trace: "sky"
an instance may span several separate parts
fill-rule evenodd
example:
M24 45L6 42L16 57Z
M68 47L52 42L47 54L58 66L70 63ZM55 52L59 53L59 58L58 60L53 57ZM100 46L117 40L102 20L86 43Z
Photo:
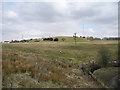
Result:
M103 38L104 37L111 37L118 36L118 3L116 2L69 2L66 0L64 0L60 2L3 2L2 4L2 8L0 11L2 10L2 23L0 23L0 26L2 26L2 41L6 41L26 39L37 38L51 37L56 36L73 36L74 33L77 33L78 36L90 36Z

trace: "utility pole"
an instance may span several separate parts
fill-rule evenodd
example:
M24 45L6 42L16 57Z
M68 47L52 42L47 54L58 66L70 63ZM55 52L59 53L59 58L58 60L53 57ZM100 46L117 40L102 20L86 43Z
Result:
M77 36L75 35L78 33L74 33L73 38L74 36L75 44L76 46L76 40Z

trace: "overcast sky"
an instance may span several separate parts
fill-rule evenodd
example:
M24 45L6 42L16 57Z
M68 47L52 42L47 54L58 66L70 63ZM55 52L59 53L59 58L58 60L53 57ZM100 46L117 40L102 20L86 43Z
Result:
M3 25L2 31L3 41L6 40L19 40L23 37L24 39L37 38L53 36L72 36L75 32L80 36L88 36L101 37L99 38L110 36L118 36L118 3L112 2L68 2L65 0L61 2L35 2L37 3L31 2L22 3L24 2L5 2L3 3L2 12L2 17L3 21L1 25ZM84 30L83 28L84 25Z

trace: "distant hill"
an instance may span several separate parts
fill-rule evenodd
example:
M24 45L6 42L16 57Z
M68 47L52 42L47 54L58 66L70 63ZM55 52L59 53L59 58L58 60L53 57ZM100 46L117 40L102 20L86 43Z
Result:
M54 38L58 38L60 42L70 42L74 42L74 38L69 36L59 36L57 37L52 37ZM77 37L76 41L79 42L84 41L88 41L86 40L88 39L84 38ZM64 41L63 40L64 38Z
M66 36L58 36L56 37L48 37L35 39L22 40L20 41L15 40L10 43L14 43L25 42L45 42L48 41L46 42L50 41L50 42L53 41L57 41L55 40L57 37L58 41L56 42L74 42L74 37ZM77 37L76 40L76 42L89 41L87 38L79 37ZM51 39L52 39L53 40L51 40Z

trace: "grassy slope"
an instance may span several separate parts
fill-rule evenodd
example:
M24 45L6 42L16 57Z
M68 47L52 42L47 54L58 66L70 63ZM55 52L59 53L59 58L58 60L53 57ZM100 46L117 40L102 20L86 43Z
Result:
M60 39L59 40L59 42L74 42L74 38L69 36L56 36L58 37L53 37L53 39L56 38ZM76 41L78 42L87 41L87 39L86 38L82 38L78 37ZM42 41L42 39L34 39L31 41L30 42L38 41ZM64 41L60 40L63 38L66 40Z
M102 41L96 42L98 41L93 41L91 42L78 42L75 46L75 43L73 42L46 42L28 43L17 43L3 44L3 60L5 60L4 64L5 63L7 62L8 66L10 65L10 67L7 67L4 71L7 70L9 71L12 67L13 69L14 67L18 74L18 72L20 68L23 68L23 71L29 68L27 67L22 67L25 65L25 66L27 65L31 68L36 65L35 64L35 62L39 63L38 66L40 66L43 68L49 68L47 72L52 71L54 71L49 75L48 73L48 76L44 75L43 72L45 72L47 71L43 69L42 73L42 76L38 77L45 79L45 80L40 80L45 84L46 82L46 77L49 82L47 83L49 88L50 86L53 87L55 86L58 87L87 87L85 88L92 87L97 87L94 82L92 83L91 81L81 74L81 71L78 66L80 66L81 63L91 60L95 60L95 59L97 55L97 49L98 51L100 47L104 45L104 46L112 51L112 59L116 59L116 55L113 53L115 53L117 49L117 45L115 41L113 42L110 41L106 42ZM22 64L24 65L20 64L21 65L17 64L16 66L16 63L11 66L10 62L12 61L10 60L15 60L19 62L20 63L24 63ZM62 76L58 71L59 71L59 67L63 74ZM39 86L40 81L39 83L34 86L44 87L44 84L43 86ZM17 53L18 57L17 58L13 55ZM30 70L30 72L33 72L34 67L33 69L30 69ZM52 86L51 85L51 77L52 79L52 83L53 81ZM34 77L33 78L38 81L39 80ZM19 69L15 68L17 66L18 65ZM64 81L64 78L68 78L67 79ZM44 63L44 59L46 59L46 60ZM9 87L9 83L8 86L4 86L7 87ZM45 66L41 66L41 64L43 65ZM21 86L17 85L20 87L23 87ZM76 74L77 72L78 74L78 75ZM33 80L32 77L31 80ZM65 81L67 82L65 83L64 83ZM54 77L51 76L56 76ZM74 82L72 83L69 82ZM6 79L5 81L7 81ZM28 87L27 85L26 87ZM57 86L56 85L57 83Z
M118 70L119 72L120 68L116 67L109 67L107 68L103 68L95 71L94 74L96 77L107 85L110 86L112 78L116 76L117 74L118 76Z
M65 38L65 41L63 42L74 42L74 38L72 37L66 37L68 36L64 37L66 36L62 37L64 36L58 36L60 37L55 37L53 38L57 38L61 41L62 38ZM87 39L85 38L81 38L79 37L75 40L78 42L87 41Z

